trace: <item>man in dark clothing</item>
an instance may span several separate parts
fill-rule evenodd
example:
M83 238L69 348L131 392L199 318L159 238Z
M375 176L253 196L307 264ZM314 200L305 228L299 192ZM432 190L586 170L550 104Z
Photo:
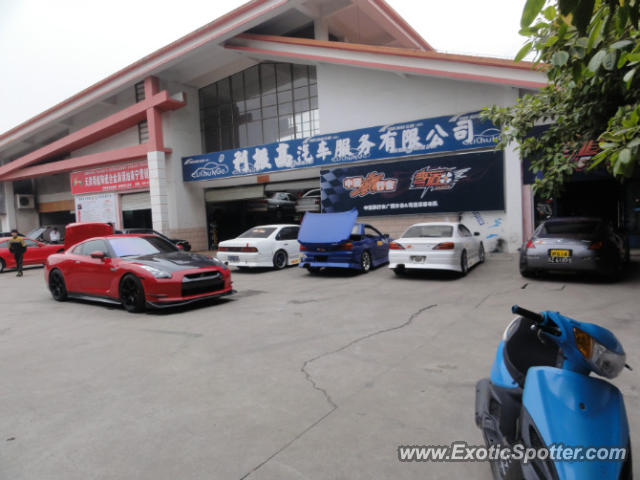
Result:
M14 228L11 232L12 237L9 241L9 250L13 255L16 262L16 267L18 271L17 276L22 278L23 274L23 258L27 247L24 238L18 235L18 231Z

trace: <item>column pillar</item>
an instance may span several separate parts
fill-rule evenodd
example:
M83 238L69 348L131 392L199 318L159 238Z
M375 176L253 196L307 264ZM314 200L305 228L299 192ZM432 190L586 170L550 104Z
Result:
M169 226L168 197L168 188L166 172L166 154L162 151L152 151L147 153L147 159L149 171L149 182L153 229L158 231L164 234L168 234Z
M314 34L315 40L324 41L329 41L329 32L328 23L325 18L319 18L314 21Z
M5 213L3 222L2 223L2 231L8 231L13 228L17 228L17 223L15 207L15 197L13 187L13 182L9 181L10 182L2 182L1 188L3 188Z

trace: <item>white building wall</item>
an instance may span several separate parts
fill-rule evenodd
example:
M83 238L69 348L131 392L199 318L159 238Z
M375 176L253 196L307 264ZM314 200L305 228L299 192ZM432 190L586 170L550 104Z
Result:
M167 89L171 95L180 92L185 92L186 106L172 112L164 113L162 118L165 147L172 149L171 153L166 155L166 183L168 191L168 215L169 235L175 238L183 238L190 241L194 250L206 249L207 245L206 212L203 188L192 183L184 183L182 177L182 157L202 153L198 89L173 82L165 82L161 81L161 89Z
M138 127L135 126L114 135L72 152L71 158L118 149L125 147L134 146L139 144Z
M505 105L513 104L518 96L518 88L436 78L430 78L335 65L321 64L317 68L321 134L395 123L480 110L484 107L492 104ZM498 248L514 252L522 242L521 164L517 151L511 148L504 152L505 163L504 174L506 211L482 212L478 215L471 212L463 212L462 221L473 231L480 231L488 251ZM367 217L367 221L393 236L398 237L412 223L441 219L457 220L457 211L452 214Z

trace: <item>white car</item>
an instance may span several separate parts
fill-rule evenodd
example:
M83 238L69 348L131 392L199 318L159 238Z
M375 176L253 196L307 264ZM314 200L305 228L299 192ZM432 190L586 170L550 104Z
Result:
M300 246L297 240L299 225L268 225L253 227L236 238L220 242L218 247L217 258L231 266L242 268L259 267L272 267L276 269L282 269L289 265L297 265L300 261Z
M485 262L485 249L477 231L473 235L467 227L460 223L439 222L437 223L423 223L412 225L401 237L390 244L389 257L389 268L393 269L396 274L401 274L409 269L430 269L458 271L464 276L473 265Z
M321 190L318 188L307 191L302 197L298 199L295 208L296 212L300 213L307 212L320 212Z

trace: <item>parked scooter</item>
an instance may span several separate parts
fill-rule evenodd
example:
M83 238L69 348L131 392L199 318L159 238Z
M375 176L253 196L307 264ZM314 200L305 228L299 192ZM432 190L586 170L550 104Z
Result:
M494 479L529 479L632 480L632 463L628 422L622 394L616 387L607 381L589 376L590 372L611 379L617 376L625 366L626 357L621 344L609 330L593 324L579 322L555 312L547 311L536 313L514 305L511 312L518 315L508 326L498 347L489 379L479 380L476 389L475 417L477 426L482 430L486 445L510 449L518 445L520 449L549 449L553 446L570 447L583 447L582 453L591 447L624 448L626 453L624 460L587 460L578 455L574 461L534 458L527 461L501 458L490 462Z

